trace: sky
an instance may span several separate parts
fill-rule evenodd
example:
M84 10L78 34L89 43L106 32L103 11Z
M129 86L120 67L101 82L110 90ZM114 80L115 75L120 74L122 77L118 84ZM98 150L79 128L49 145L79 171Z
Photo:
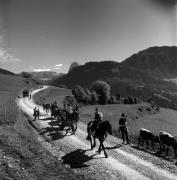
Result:
M176 13L176 0L0 0L0 68L4 68L16 73L23 71L41 71L45 70L50 71L62 72L66 73L71 63L75 61L81 64L90 61L98 61L111 60L121 62L133 54L152 46L176 46L176 32L177 28Z

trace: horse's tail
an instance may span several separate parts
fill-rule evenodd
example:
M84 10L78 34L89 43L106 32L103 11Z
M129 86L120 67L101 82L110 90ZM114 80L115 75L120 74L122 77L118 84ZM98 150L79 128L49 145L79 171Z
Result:
M87 134L88 134L86 138L86 140L90 140L91 138L90 129L92 122L93 121L90 121L87 126Z

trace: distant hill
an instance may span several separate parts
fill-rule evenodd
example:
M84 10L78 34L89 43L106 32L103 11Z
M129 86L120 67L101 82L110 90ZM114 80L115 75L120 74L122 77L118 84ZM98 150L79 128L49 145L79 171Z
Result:
M73 62L70 66L70 67L68 71L69 72L76 67L80 66L79 65L77 62Z
M15 74L7 70L3 69L0 68L0 74L6 74L11 75L15 75Z
M145 83L157 81L154 78L141 71L136 70L133 70L130 68L123 67L120 63L112 61L103 61L101 62L89 62L84 65L81 65L75 68L67 74L66 74L59 78L55 79L52 83L54 85L64 84L69 87L73 87L74 85L79 84L83 86L87 86L91 83L96 80L104 80L108 82L120 81L121 82L130 82Z
M45 80L49 80L57 76L58 75L57 72L51 71L43 71L39 72L30 72L30 73L34 79Z
M177 89L177 85L171 82L164 81L164 79L177 78L177 47L152 47L131 56L124 61L120 63L112 61L93 62L89 62L74 68L74 69L66 74L59 78L54 79L51 84L56 86L65 85L70 88L76 85L80 85L85 87L89 87L91 83L97 80L103 80L107 82L111 87L111 91L114 95L118 93L122 96L132 95L140 97L144 100L146 100L151 97L155 99L164 107L168 106L168 107L177 109L177 94L176 96Z
M149 48L131 56L121 63L124 67L129 68L135 69L139 71L141 71L154 76L154 78L176 78L177 76L177 47L169 47L166 46L162 47L153 47Z

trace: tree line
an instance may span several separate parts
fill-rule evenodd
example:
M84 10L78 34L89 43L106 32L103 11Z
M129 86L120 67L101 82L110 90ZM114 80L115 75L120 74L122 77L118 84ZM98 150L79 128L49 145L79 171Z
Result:
M72 93L78 103L95 105L96 104L102 104L100 105L109 104L118 104L122 103L127 104L136 104L140 103L140 99L136 97L130 96L124 97L124 98L119 95L121 94L117 94L116 96L111 94L111 88L109 84L103 81L95 81L94 84L93 82L89 88L83 88L82 86L78 85L77 85L72 89Z

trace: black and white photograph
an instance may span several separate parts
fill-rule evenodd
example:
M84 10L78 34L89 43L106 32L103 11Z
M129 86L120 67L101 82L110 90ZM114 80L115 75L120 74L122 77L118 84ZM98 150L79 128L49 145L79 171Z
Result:
M177 180L177 0L0 0L0 180Z

